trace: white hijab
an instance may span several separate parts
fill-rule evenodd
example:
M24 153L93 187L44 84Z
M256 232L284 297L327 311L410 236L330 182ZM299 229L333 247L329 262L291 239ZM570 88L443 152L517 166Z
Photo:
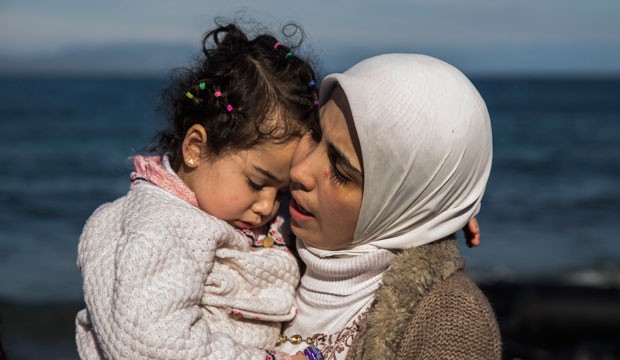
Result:
M323 81L320 91L322 102L337 83L342 87L348 100L361 146L364 177L363 200L353 242L349 248L341 251L323 251L316 249L310 250L321 257L356 255L377 249L407 249L435 241L455 233L466 225L478 212L491 167L492 157L492 141L490 120L484 100L468 79L455 67L429 56L413 54L388 54L370 58L359 63L343 73L329 75Z
M324 79L320 91L322 102L337 83L342 87L348 99L361 147L364 176L364 188L361 209L352 245L345 250L329 251L308 247L298 238L299 254L308 267L295 296L299 315L285 328L285 333L307 336L316 333L337 334L369 307L396 250L415 247L441 239L456 232L478 213L491 166L492 144L490 121L484 101L469 80L457 69L432 57L409 54L388 54L364 60L343 73L330 75ZM294 352L300 349L288 343L280 348L285 351ZM345 358L348 344L336 344L344 349L336 358Z

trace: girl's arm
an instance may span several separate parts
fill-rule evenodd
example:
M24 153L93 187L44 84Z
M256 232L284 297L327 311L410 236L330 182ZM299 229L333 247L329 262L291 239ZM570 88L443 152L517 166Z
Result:
M108 348L113 358L156 359L265 359L265 351L244 348L224 334L211 332L207 321L203 318L200 306L205 278L212 266L213 255L218 242L225 241L226 237L235 235L224 231L211 231L208 238L197 239L183 236L182 230L175 234L161 224L154 224L148 233L130 232L116 253L116 279L113 292L110 330L108 341L116 346ZM202 242L188 247L186 242Z
M121 218L100 214L101 222L111 223L120 222L121 235L119 239L102 238L98 243L115 245L86 250L86 244L81 260L84 279L85 299L89 313L81 318L101 351L101 357L115 359L265 359L265 351L254 348L245 348L225 334L212 332L201 308L204 281L213 267L214 250L237 234L233 230L214 219L208 219L196 211L190 211L166 202L153 201L146 204L123 204L130 210ZM111 229L98 232L100 237L110 236ZM150 197L156 197L156 193L146 193Z

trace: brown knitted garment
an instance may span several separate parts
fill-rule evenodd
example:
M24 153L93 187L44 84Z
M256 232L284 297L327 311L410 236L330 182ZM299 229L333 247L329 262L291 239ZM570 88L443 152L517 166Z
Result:
M486 298L476 285L462 273L463 264L455 239L446 239L405 251L397 256L390 265L384 276L382 287L377 291L375 303L365 320L347 355L348 359L501 359L501 339L497 323L492 309Z

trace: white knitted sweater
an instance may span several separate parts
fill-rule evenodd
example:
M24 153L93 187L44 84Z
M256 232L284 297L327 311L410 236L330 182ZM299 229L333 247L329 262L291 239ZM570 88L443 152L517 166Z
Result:
M209 215L164 190L148 183L132 188L126 196L98 208L85 225L78 248L78 265L82 273L86 308L78 313L76 320L76 339L80 356L87 359L265 359L265 350L275 346L280 330L280 321L290 320L296 311L293 305L295 288L300 278L296 260L287 251L272 249L251 250L246 238L235 231L230 225Z

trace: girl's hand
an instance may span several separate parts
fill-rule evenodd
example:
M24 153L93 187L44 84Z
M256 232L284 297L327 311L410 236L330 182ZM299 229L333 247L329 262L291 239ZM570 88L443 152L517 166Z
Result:
M469 221L469 222L463 229L465 236L467 246L471 248L474 247L478 247L480 244L480 232L479 225L475 217Z

